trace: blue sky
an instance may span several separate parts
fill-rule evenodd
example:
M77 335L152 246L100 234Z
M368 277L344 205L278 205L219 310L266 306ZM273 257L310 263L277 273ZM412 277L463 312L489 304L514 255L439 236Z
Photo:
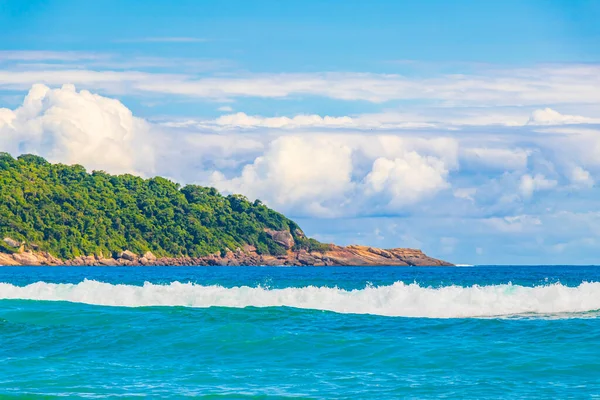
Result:
M54 161L82 164L92 169L166 176L183 183L199 183L261 199L299 221L310 236L342 244L360 243L385 247L417 246L435 256L459 263L587 264L600 262L600 214L597 210L600 138L600 1L453 1L418 1L145 1L3 1L0 10L0 151L38 153Z

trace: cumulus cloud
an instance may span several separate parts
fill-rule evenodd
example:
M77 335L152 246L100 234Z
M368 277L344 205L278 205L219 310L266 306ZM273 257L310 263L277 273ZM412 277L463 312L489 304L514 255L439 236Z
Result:
M129 109L116 100L96 95L84 90L78 92L73 85L65 85L58 89L51 89L44 85L39 84L33 86L20 107L15 110L0 109L0 149L16 154L27 153L39 154L53 161L83 164L91 168L107 170L113 172L125 172L152 173L154 150L149 126L144 120L134 117Z
M228 177L219 171L214 171L211 184L227 192L241 192L253 198L259 197L271 205L298 213L325 216L334 216L369 213L380 211L395 212L422 201L431 199L437 192L450 186L448 179L450 169L455 167L453 156L440 148L436 149L436 140L427 141L432 144L427 152L421 153L414 150L424 145L421 141L401 140L394 141L388 136L367 137L359 135L307 134L300 136L281 136L270 142L264 153L242 168L241 173Z
M575 166L570 169L569 174L569 178L573 184L577 186L590 187L594 186L595 182L589 171L586 170L579 166Z
M543 134L539 139L538 143L543 152L549 153L562 164L566 166L567 171L566 176L572 175L570 171L574 163L589 171L597 173L600 168L600 130L594 127L569 125L569 126L536 129L536 131Z
M365 181L368 194L377 195L383 195L389 198L389 205L394 208L415 203L437 192L450 186L446 179L449 172L442 160L432 157L424 157L415 152L410 152L401 158L389 159L382 157L375 160L371 172L366 176Z
M308 213L320 215L331 213L330 207L340 207L344 201L344 195L354 186L351 180L352 170L352 150L344 144L327 137L314 137L309 140L299 137L280 137L271 142L265 153L243 168L241 175L228 179L221 173L217 171L213 174L212 182L217 188L230 192L243 193L252 198L261 197L274 206L298 206Z
M534 192L538 191L542 191L551 189L557 186L558 182L555 180L547 179L544 175L540 174L536 174L533 176L529 174L524 174L521 178L519 186L520 193L526 198L530 198Z

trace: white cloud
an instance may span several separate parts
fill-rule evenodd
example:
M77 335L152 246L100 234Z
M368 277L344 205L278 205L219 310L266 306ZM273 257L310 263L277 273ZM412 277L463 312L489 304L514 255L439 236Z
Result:
M539 109L533 112L527 123L529 125L552 125L575 124L581 124L600 123L600 119L597 119L574 115L564 115L550 108L543 109Z
M259 73L225 76L221 75L200 77L183 74L144 74L133 71L96 71L84 69L60 70L7 70L0 72L0 88L22 88L38 82L54 85L70 82L89 88L105 90L109 93L120 93L126 87L129 94L138 93L168 94L217 100L239 97L278 98L305 96L319 96L342 100L361 100L378 103L394 100L413 100L426 101L433 105L452 106L510 106L568 104L596 104L600 102L600 65L576 65L513 69L488 68L473 74L437 75L425 78L407 77L395 74L335 72L307 73L283 73L279 74Z
M248 96L280 98L295 95L315 95L344 100L364 100L376 103L397 99L431 100L436 102L445 101L455 105L508 105L572 103L592 103L600 101L600 94L596 89L600 83L600 66L590 66L562 67L513 70L496 70L489 74L475 75L448 75L431 78L408 78L392 74L352 73L276 74L252 74L245 77L226 78L216 77L175 81L154 80L141 83L138 88L145 91L178 94L191 96L219 98Z
M569 177L572 183L577 186L590 187L594 186L595 182L589 171L586 170L579 166L574 166L569 172Z
M545 134L539 138L538 144L543 151L553 155L551 156L567 167L567 176L571 175L570 168L575 163L586 169L598 171L600 167L600 130L584 126L572 126L536 129L537 132Z
M352 127L356 125L351 117L330 117L328 116L322 117L318 115L299 115L292 118L286 117L271 117L269 118L257 116L250 116L244 113L240 112L239 113L222 116L218 118L214 121L216 125L222 126L247 128L254 127L280 128L315 127Z
M530 198L534 192L538 191L542 191L551 189L557 186L558 182L555 180L548 180L545 176L541 174L537 174L533 176L529 174L524 174L521 178L519 186L519 190L524 198Z
M210 128L215 129L219 128L232 129L238 128L249 129L259 128L280 129L317 128L374 130L417 129L457 130L464 127L491 126L519 127L529 125L542 125L542 117L538 115L535 124L531 118L527 120L527 112L523 110L518 111L510 110L506 111L492 110L485 108L461 108L426 108L419 113L415 112L404 112L390 110L378 113L336 116L323 116L315 114L301 114L293 116L281 116L271 117L259 115L249 115L243 112L223 115L215 119L189 119L185 122L186 126L202 129ZM505 155L519 163L528 157L527 151L520 149L484 148L472 148L465 151L466 155L475 158L487 158L498 159ZM564 119L565 123L593 123L594 119L566 115ZM230 112L234 110L229 106L218 107L219 111ZM545 125L559 124L555 120Z
M449 187L448 177L450 169L456 167L452 149L449 154L447 148L436 148L437 143L455 144L443 139L422 140L410 140L383 135L371 136L357 134L343 135L320 133L306 133L302 135L280 136L270 142L264 152L242 168L241 173L228 177L219 171L214 172L211 184L224 191L244 193L252 198L259 197L269 205L303 214L327 216L351 215L384 211L395 212L433 197L442 189ZM426 152L416 150L427 145L431 144Z
M415 152L410 152L400 158L390 159L382 157L375 160L371 172L366 176L365 181L368 194L379 196L383 195L389 199L389 204L392 208L396 208L415 203L434 194L450 186L447 181L448 171L442 160L432 157L424 157Z
M291 208L295 206L302 208L310 214L327 214L338 212L331 207L340 207L344 201L344 196L353 186L351 179L352 170L351 149L340 142L327 137L313 137L309 139L298 137L280 137L271 142L265 153L243 168L240 176L228 179L220 171L213 174L212 183L215 187L228 192L243 193L252 198L260 197L273 206Z
M215 119L189 119L182 121L166 121L161 123L166 126L194 128L199 130L212 129L220 131L242 129L246 130L259 128L274 129L304 129L321 128L332 129L381 130L404 129L433 128L433 124L422 122L415 122L395 120L394 122L382 120L373 115L360 115L355 117L345 116L322 116L314 114L303 114L294 116L266 117L258 115L252 116L242 112L232 114L223 115ZM220 111L232 111L231 107L225 106L218 109Z
M83 164L91 168L107 170L113 172L125 172L152 173L154 150L149 126L144 120L137 118L119 101L93 94L85 90L77 92L73 85L65 85L59 89L50 89L43 85L34 85L24 100L22 106L13 111L8 109L0 109L0 149L16 154L27 153L36 153L54 161Z

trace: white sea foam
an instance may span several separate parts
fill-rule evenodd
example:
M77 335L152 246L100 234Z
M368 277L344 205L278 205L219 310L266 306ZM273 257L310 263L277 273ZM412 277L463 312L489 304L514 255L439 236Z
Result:
M167 306L206 307L217 306L241 308L250 306L259 307L286 306L306 309L325 310L342 313L371 314L389 316L451 318L507 316L521 314L537 314L548 315L577 313L600 310L600 283L582 283L576 287L570 287L559 284L531 287L509 285L472 286L468 287L450 286L435 288L397 282L388 286L369 286L362 289L346 290L336 288L311 286L274 289L247 286L228 288L216 285L210 286L176 282L165 285L146 283L142 286L102 283L90 279L77 284L59 284L39 282L24 286L17 286L7 283L0 283L0 299L20 299L75 302L98 305L135 307L144 306Z

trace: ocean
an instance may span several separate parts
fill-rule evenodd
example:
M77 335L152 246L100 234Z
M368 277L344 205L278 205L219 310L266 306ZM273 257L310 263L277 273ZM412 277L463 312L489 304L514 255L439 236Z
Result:
M205 398L224 399L255 398L276 399L499 398L600 398L600 267L551 266L490 266L465 268L367 267L0 267L0 398Z

